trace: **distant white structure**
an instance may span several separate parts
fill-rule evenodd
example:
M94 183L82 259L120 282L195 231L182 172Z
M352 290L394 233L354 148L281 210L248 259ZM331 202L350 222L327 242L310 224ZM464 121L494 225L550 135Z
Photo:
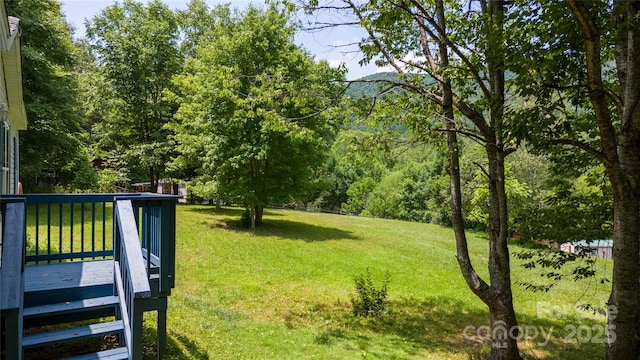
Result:
M151 189L151 182L145 182L135 183L131 184L131 188L136 192L154 192L159 194L180 195L181 197L178 201L181 203L186 203L187 196L188 194L187 190L186 185L183 181L174 181L170 179L159 179L157 189Z
M598 240L588 241L584 240L573 242L567 242L560 245L560 250L571 253L576 254L586 254L590 256L605 259L612 259L613 240L607 239Z

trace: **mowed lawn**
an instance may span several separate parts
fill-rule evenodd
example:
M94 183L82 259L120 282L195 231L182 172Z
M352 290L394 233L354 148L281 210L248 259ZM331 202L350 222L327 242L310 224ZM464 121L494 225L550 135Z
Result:
M357 359L361 358L398 359L474 359L489 348L476 329L488 324L488 310L467 288L457 266L452 229L434 225L366 218L281 210L266 210L263 224L255 233L238 227L241 209L220 209L204 206L179 206L177 214L177 284L169 300L168 325L168 359ZM575 311L575 304L586 302L603 305L610 288L595 281L565 281L549 293L534 293L514 284L516 310L525 336L520 343L524 357L534 359L599 359L604 353L603 317ZM390 273L388 315L378 320L354 318L351 313L351 297L355 295L353 277L368 270L380 285L386 271ZM485 276L488 244L483 233L469 233L470 250L478 270ZM541 278L537 272L525 269L513 260L513 282ZM153 355L153 316L149 313L145 320L148 325L146 353L150 359ZM546 345L543 333L553 335ZM510 250L516 251L520 249L515 243Z

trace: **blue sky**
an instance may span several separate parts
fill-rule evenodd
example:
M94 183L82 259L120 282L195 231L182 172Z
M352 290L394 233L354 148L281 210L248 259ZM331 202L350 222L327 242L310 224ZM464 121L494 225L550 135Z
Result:
M369 65L362 68L358 63L361 56L355 47L345 45L355 43L365 35L363 29L351 28L340 28L328 29L312 33L304 32L296 36L296 42L311 52L318 59L325 59L333 65L344 63L349 70L347 78L351 80L379 71L375 65ZM64 12L68 22L74 25L76 38L84 36L84 21L91 18L104 8L114 3L114 0L60 0ZM206 0L207 4L211 6L222 3L231 3L232 7L242 9L252 2L248 0L225 1L211 0ZM164 0L172 9L181 9L186 8L187 0ZM257 4L263 3L260 1L252 1Z

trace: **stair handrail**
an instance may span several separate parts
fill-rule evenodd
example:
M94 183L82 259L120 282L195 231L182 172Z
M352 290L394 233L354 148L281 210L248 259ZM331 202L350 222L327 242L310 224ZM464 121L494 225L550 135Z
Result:
M137 197L119 196L115 200L131 200L137 218L141 239L142 252L145 259L149 276L154 269L159 276L159 282L151 283L153 296L169 296L175 286L176 218L176 205L180 196L147 193Z
M145 298L151 297L151 291L147 273L143 259L135 216L131 200L116 200L114 207L114 255L115 265L114 278L121 304L121 311L120 315L125 325L124 333L130 359L142 359L142 333L143 309L141 301Z
M5 343L5 354L6 358L21 359L22 353L22 319L24 284L23 278L24 264L24 249L23 245L25 236L24 228L25 220L25 208L24 199L3 197L0 201L0 211L3 217L0 221L4 223L0 228L2 229L1 261L0 272L0 313L5 319L5 330L4 339L0 333L0 341Z
M0 206L0 213L4 215L3 224L0 228L3 231L2 238L0 261L0 277L1 293L0 304L2 310L19 308L22 303L22 276L24 265L24 248L23 246L25 213L24 200L20 199L3 200Z

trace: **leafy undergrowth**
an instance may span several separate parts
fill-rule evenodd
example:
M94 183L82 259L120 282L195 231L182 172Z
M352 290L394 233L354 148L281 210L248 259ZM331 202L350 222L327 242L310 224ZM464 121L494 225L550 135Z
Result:
M432 225L375 219L279 210L265 211L265 224L253 233L240 227L241 209L216 209L202 206L182 206L178 208L177 283L169 302L167 359L341 359L364 358L405 359L476 359L489 348L481 328L489 323L487 309L467 288L458 270L452 229ZM524 357L531 359L601 359L605 348L597 334L604 323L604 318L576 311L575 305L587 301L602 305L610 289L603 285L596 287L588 281L562 283L550 293L534 293L515 287L516 312L523 329L520 344ZM353 276L371 270L375 283L381 283L387 272L391 274L388 287L388 313L378 319L353 317L350 299L355 293ZM471 233L470 249L478 271L485 276L488 244L485 235ZM153 359L155 355L154 314L147 314L145 358ZM524 269L513 260L513 282L535 279L538 275L533 271ZM549 341L545 343L545 336L550 333Z

